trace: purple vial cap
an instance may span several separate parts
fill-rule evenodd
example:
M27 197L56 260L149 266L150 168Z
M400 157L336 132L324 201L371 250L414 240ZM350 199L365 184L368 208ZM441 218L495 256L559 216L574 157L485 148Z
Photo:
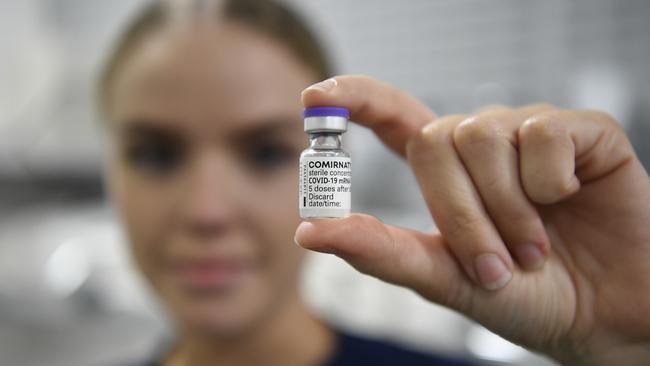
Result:
M326 107L312 107L304 109L303 118L312 117L326 117L331 116L344 117L348 120L350 114L348 108L338 107L333 107L330 106Z

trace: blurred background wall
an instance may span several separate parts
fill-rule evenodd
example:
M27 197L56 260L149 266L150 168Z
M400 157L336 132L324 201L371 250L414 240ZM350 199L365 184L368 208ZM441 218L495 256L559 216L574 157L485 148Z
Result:
M132 266L126 244L103 190L101 160L101 140L94 108L94 82L103 57L128 17L145 2L141 0L0 0L0 366L108 365L144 357L152 352L167 328ZM297 9L309 19L332 51L339 73L365 73L400 86L428 103L439 114L466 112L485 104L499 103L517 105L545 100L563 107L603 109L615 116L626 128L647 170L650 162L650 80L650 2L642 0L577 0L573 1L469 0L292 0ZM487 365L548 365L553 364L504 341L448 310L427 304L411 293L359 274L334 257L312 255L304 275L305 292L311 304L329 319L355 331L393 339L419 349L476 357ZM374 214L387 222L418 229L428 229L432 225L409 170L362 128L353 128L346 141L356 163L354 209Z

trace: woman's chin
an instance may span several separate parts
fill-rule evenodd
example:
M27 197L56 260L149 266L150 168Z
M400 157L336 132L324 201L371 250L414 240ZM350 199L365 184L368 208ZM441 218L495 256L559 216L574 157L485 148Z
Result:
M172 315L183 330L195 334L208 335L218 337L235 337L250 330L264 317L265 313L270 307L263 290L249 282L249 285L228 291L176 291L174 298L166 301L171 307Z
M203 317L197 316L186 317L181 319L185 332L197 336L203 336L218 339L234 339L249 334L252 329L255 329L258 322L257 318L253 316L245 317L240 314L235 314L231 317L223 317L207 316Z

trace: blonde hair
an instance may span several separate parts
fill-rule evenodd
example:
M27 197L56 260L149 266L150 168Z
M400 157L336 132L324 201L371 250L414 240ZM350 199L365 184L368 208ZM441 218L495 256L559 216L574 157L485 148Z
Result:
M239 22L285 45L302 62L313 70L319 79L325 79L331 76L331 71L329 61L319 41L300 17L285 5L274 0L160 0L149 3L129 25L117 43L101 74L98 89L100 110L104 113L108 102L108 92L112 81L122 65L144 37L154 32L159 31L172 24L178 24L177 20L194 21L198 19L215 19L219 17Z

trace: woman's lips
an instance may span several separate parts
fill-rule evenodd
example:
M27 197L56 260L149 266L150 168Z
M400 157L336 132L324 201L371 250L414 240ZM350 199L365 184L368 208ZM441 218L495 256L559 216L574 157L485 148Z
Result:
M199 290L221 290L231 288L239 284L252 270L252 266L244 260L219 258L220 259L178 260L172 267L172 271L175 278L177 278L182 286L190 289Z

